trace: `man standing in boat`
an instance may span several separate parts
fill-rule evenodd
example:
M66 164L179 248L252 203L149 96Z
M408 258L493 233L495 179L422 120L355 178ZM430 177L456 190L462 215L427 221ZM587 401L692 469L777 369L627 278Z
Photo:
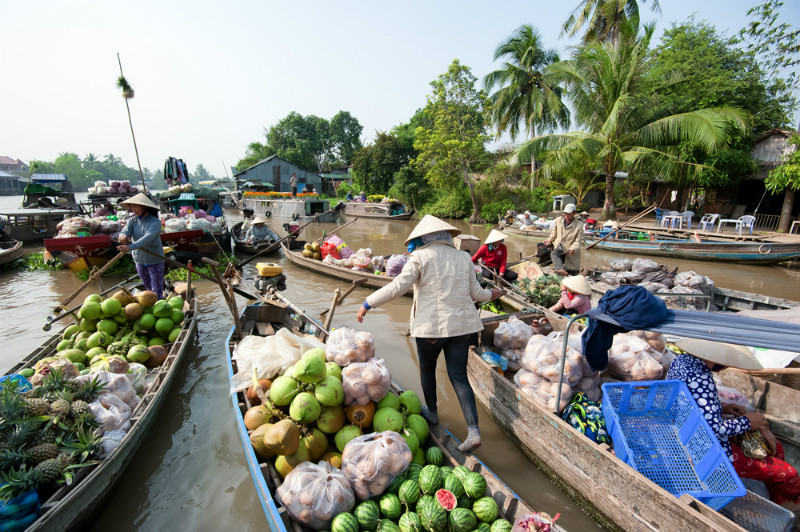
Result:
M292 193L292 199L296 198L297 192L297 184L298 180L296 172L293 172L293 173L290 179L290 185Z
M575 217L576 206L572 204L566 204L562 216L556 219L551 234L542 244L546 245L553 244L554 248L551 254L553 267L559 275L578 275L580 268L580 250L583 234L582 224Z

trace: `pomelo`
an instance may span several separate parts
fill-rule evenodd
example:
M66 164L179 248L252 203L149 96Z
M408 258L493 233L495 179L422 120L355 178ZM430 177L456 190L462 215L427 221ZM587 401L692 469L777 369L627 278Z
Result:
M174 327L174 323L168 318L159 318L155 324L154 330L162 337L168 337L170 333Z
M179 325L184 319L184 313L180 310L173 310L170 315L169 317L173 322L175 325Z
M168 302L164 300L159 300L154 304L153 309L153 315L158 318L168 318L172 313L174 309L170 306Z

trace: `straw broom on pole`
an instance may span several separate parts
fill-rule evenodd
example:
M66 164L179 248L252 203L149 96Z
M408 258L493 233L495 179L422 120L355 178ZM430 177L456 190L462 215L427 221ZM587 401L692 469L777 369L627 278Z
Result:
M135 152L140 176L142 184L143 192L147 192L139 157L131 116L129 105L129 100L134 97L134 91L126 79L123 74L120 56L117 52L117 56L120 69L120 75L117 81L117 87L122 90L122 95L125 101Z

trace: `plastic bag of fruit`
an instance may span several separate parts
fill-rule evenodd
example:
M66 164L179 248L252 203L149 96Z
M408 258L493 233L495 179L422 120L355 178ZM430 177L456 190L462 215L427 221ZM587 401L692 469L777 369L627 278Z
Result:
M534 335L530 339L526 347L522 362L522 366L540 376L552 381L558 381L561 373L561 359L563 347L563 342L538 335ZM563 380L570 385L575 385L582 378L582 355L568 345L566 351L566 359L564 365Z
M358 436L347 443L342 454L342 471L359 499L366 500L383 493L396 476L404 472L408 467L412 459L412 454L404 438L392 430Z
M353 362L364 362L375 356L374 341L372 334L368 332L356 331L350 328L342 327L331 332L325 347L327 360L332 361L343 367Z
M345 405L366 405L371 401L378 402L386 395L391 384L391 377L382 360L373 359L366 362L354 362L342 369L342 381Z
M103 432L107 432L122 429L130 417L132 409L118 397L114 394L106 393L97 398L97 399L88 405L95 419L101 426Z
M355 498L347 480L342 472L325 461L321 461L317 464L310 462L303 462L289 472L276 493L279 500L286 508L290 515L305 526L315 530L329 529L332 519L340 513L349 512L354 506Z
M508 320L500 324L494 332L494 345L499 348L504 349L520 349L525 348L530 338L534 333L533 328L515 316L511 316Z
M623 381L647 381L661 379L666 372L660 362L661 358L652 348L649 343L639 337L626 334L615 336L612 346L608 352L609 363L606 373Z
M529 514L525 514L517 518L514 523L512 528L512 532L550 532L555 521L560 518L560 514L558 513L553 517L544 512L534 512Z

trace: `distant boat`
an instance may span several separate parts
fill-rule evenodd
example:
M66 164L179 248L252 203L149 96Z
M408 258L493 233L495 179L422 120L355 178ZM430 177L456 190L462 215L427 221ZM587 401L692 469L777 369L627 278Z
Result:
M245 197L242 201L242 208L252 210L255 215L262 215L266 217L273 217L288 218L299 221L316 221L324 223L334 223L340 216L339 210L330 208L330 202L326 199L320 199L315 197L307 198L288 199L268 197Z
M378 218L390 220L409 220L415 213L414 209L407 211L405 205L399 202L393 202L377 203L348 201L345 204L343 216L348 217L371 218Z
M23 254L22 242L11 238L0 228L0 265L8 263L20 258Z
M610 238L602 241L595 238L587 237L585 241L588 246L596 242L596 248L612 251L635 254L641 256L660 256L683 259L769 265L792 260L800 258L800 244L792 243L758 242L726 242L716 241L696 242L685 240L614 240Z
M54 208L50 209L40 208L8 210L0 212L0 217L4 217L2 223L7 233L12 239L24 242L31 242L40 241L55 236L58 231L57 224L63 220L76 214L73 210Z

